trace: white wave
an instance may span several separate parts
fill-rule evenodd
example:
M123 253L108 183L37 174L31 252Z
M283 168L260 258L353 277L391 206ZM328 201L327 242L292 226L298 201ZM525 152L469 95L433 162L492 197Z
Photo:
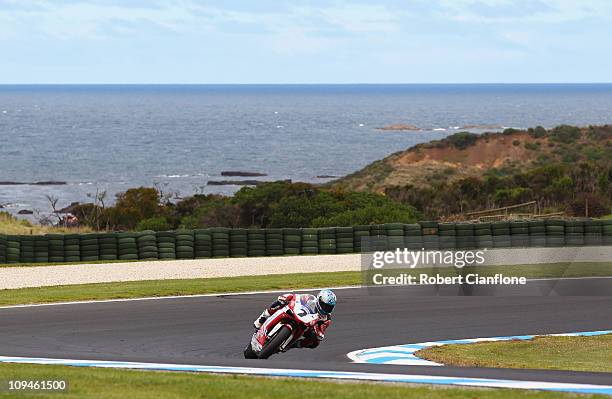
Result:
M433 131L445 131L448 129L444 128L434 128Z

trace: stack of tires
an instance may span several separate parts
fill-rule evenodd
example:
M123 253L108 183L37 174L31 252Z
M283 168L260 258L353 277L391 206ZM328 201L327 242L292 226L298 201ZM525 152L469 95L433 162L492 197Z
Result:
M459 223L455 225L456 237L456 248L461 249L470 249L475 247L475 236L474 224L470 223Z
M49 262L58 263L65 262L65 236L61 234L48 234L46 236L48 240L48 246Z
M176 260L176 242L175 233L171 231L165 231L163 232L156 232L156 243L158 251L158 256L160 260Z
M136 240L138 248L138 258L141 260L155 260L159 259L156 234L154 231L143 231L138 233Z
M511 244L512 247L529 247L529 221L518 220L510 222Z
M493 240L491 228L491 223L479 223L474 225L474 230L475 244L476 248L484 249L493 247Z
M529 240L529 247L542 247L546 246L546 228L544 220L539 219L535 220L531 220L528 222Z
M297 228L284 228L283 231L283 249L284 255L299 255L301 251L301 247L302 237L301 230Z
M389 250L403 249L405 247L404 238L404 224L400 223L388 223L384 225L385 227L388 245Z
M213 255L212 232L208 229L198 229L194 231L194 252L195 258L211 258Z
M266 237L265 230L261 229L249 229L247 232L247 240L248 248L247 255L250 257L261 257L266 256Z
M20 235L19 238L21 243L20 254L20 263L32 263L35 261L34 248L34 236Z
M246 229L231 229L230 232L230 257L246 257L248 252L247 245L248 238Z
M192 230L177 230L175 236L176 242L176 259L194 259L195 255L194 248L194 234ZM227 249L225 257L229 255L228 251ZM226 236L226 242L228 241Z
M590 246L597 246L602 245L603 241L602 235L603 231L603 222L600 220L589 220L584 220L584 241L585 245Z
M564 220L558 219L549 219L545 221L546 233L546 247L560 247L565 245L565 224Z
M608 219L606 220L602 220L602 244L605 245L612 245L612 219ZM8 256L7 254L7 258L8 260Z
M380 224L376 225L370 225L370 235L371 239L369 241L369 248L366 250L373 251L377 251L388 250L389 248L387 237L387 232L384 224Z
M438 226L439 241L440 249L456 249L456 232L454 223L439 223Z
M34 245L34 259L36 263L49 263L49 257L48 238L45 236L35 236Z
M413 250L421 250L423 247L422 232L421 225L414 223L416 224L408 224L404 225L404 243L406 248Z
M118 250L117 233L104 233L99 235L98 240L100 251L100 260L111 261L118 259Z
M335 228L331 227L328 227L319 229L318 240L319 254L337 254L337 248L336 235Z
M506 221L491 222L491 232L493 240L493 248L507 248L512 246L511 235L510 223Z
M266 232L266 256L281 256L284 254L283 245L283 234L282 229L278 228L269 228L265 230Z
M136 240L137 235L134 233L117 233L118 251L118 256L119 260L139 260L138 248Z
M421 227L422 236L423 244L423 248L428 249L439 249L438 222L436 221L421 221L419 223Z
M6 263L12 264L20 262L21 242L18 236L7 236L6 245Z
M7 263L7 236L3 234L0 234L0 264L3 264Z
M66 262L78 262L81 260L80 243L80 235L76 234L69 234L64 236L64 258Z
M353 229L353 243L354 251L358 253L362 252L362 241L367 240L370 235L370 225L362 225L360 226L355 226Z
M81 261L89 262L92 261L99 261L99 251L98 234L94 233L80 235L80 243Z
M584 226L585 222L582 220L569 220L565 222L565 242L567 246L581 246L585 245L585 235Z
M318 229L314 228L302 228L301 231L301 245L300 252L305 255L314 255L319 253L318 233Z
M354 252L354 248L353 227L335 227L336 235L336 254L346 254Z
M210 229L212 236L212 256L215 258L225 258L230 256L230 235L229 233L230 229L221 227L216 228L212 228Z

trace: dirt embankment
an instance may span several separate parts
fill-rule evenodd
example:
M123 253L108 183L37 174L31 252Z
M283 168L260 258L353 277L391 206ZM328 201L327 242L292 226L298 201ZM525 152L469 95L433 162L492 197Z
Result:
M556 139L553 130L547 131L543 129L535 133L533 129L520 131L512 129L503 133L486 133L479 135L466 132L457 133L444 139L417 145L407 150L395 153L379 161L373 163L361 170L332 182L333 187L354 190L367 190L383 192L386 187L410 185L417 187L428 186L433 179L451 182L469 176L479 177L492 168L501 169L522 169L527 168L547 157L551 159L560 159L575 148L608 148L612 140L612 126L601 126L594 137L592 128L582 128L573 142L564 142Z

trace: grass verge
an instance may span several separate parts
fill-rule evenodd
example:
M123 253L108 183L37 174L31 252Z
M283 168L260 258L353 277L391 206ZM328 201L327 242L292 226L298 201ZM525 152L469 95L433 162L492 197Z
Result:
M46 303L88 300L119 299L184 295L211 294L215 293L294 289L321 287L355 286L363 284L364 278L361 272L326 272L320 273L287 274L199 279L158 280L57 286L0 290L0 306L39 303ZM464 268L462 272L477 273L482 276L492 276L500 272L507 276L524 276L528 278L559 277L612 276L612 262L606 263L586 263L504 266L469 268ZM434 273L457 275L457 268L445 269L414 269L402 270L405 274Z
M225 398L229 399L245 397L252 399L264 399L296 397L350 398L354 399L383 397L388 399L397 398L422 398L445 399L461 398L502 399L510 398L529 399L533 398L558 399L577 397L586 398L605 398L599 395L581 395L547 392L541 392L505 389L501 390L466 388L438 388L430 386L411 386L396 384L359 383L355 382L344 383L316 380L301 380L281 378L267 378L259 377L140 371L15 364L0 364L0 373L5 381L13 379L26 380L67 380L69 387L66 393L21 393L16 395L0 392L0 397L39 398L61 399L70 398L206 398Z
M530 369L540 369L603 372L612 373L612 334L589 337L554 337L550 336L538 337L531 340L520 340L449 345L429 348L417 352L417 356L447 365L473 367L517 368Z

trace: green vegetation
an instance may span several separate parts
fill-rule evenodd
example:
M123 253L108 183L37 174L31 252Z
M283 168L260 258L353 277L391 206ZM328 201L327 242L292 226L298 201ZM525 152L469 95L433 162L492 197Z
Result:
M547 369L596 372L612 372L612 334L589 337L537 337L532 340L521 340L452 345L447 345L430 348L417 352L417 356L447 365L475 367L521 368L532 369Z
M210 294L228 292L245 292L250 291L311 288L326 286L340 286L359 285L361 281L361 272L332 272L324 273L284 274L275 275L253 276L223 278L160 280L76 285L0 290L0 306L5 306L21 304L63 302L71 301L173 296L178 295L187 295Z
M428 218L436 218L471 211L507 206L535 200L539 208L554 211L562 211L574 216L586 216L588 203L588 217L599 217L609 214L612 206L612 157L607 156L612 150L612 126L590 127L586 129L563 125L553 129L545 135L541 127L530 130L528 135L546 139L538 142L526 141L519 131L512 132L517 138L510 143L517 148L522 142L525 150L538 153L537 157L525 155L525 159L504 159L505 167L497 166L475 171L471 176L457 176L453 179L437 179L435 169L418 185L413 183L388 185L383 188L385 194L396 201L411 205ZM479 151L475 143L471 143L475 151ZM458 140L449 136L449 141ZM488 139L495 137L489 133Z
M504 389L498 390L471 388L439 388L425 385L413 386L394 384L384 384L353 382L339 382L316 380L299 380L284 378L268 378L248 376L161 372L56 366L16 364L0 364L0 373L4 379L35 380L69 380L69 388L67 393L22 393L15 395L0 392L0 398L8 397L61 399L80 398L174 398L223 398L230 399L243 397L268 399L294 397L303 397L305 393L312 397L361 399L379 397L404 399L417 398L450 399L505 399L509 398L530 399L540 398L549 399L576 398L576 395L560 393ZM595 398L604 396L588 395L580 398Z
M563 143L573 143L577 141L581 136L581 132L580 128L573 126L565 125L561 125L556 127L551 131L550 136L552 140Z
M460 132L447 137L442 142L446 140L452 145L456 148L462 150L467 148L475 144L479 135L468 132Z
M143 187L131 189L119 194L115 205L111 207L91 204L84 204L73 207L73 212L92 228L149 230L160 231L178 228L231 227L316 227L394 222L414 222L418 214L411 206L396 202L380 194L363 192L349 192L319 188L310 184L279 181L261 184L255 187L244 187L232 197L217 195L195 195L173 203L155 189Z
M91 284L0 290L0 306L6 306L24 304L62 302L86 300L118 299L183 295L214 294L214 293L300 289L321 287L356 286L370 280L358 270L353 272L334 272L287 274L199 279L158 280ZM433 269L429 268L409 269L401 269L402 273L417 275L421 273L438 273L442 275L455 276L458 272L469 273L477 273L482 276L493 276L499 272L509 277L514 276L532 278L555 277L612 276L612 262L605 263L565 263L534 265L497 266ZM388 269L388 276L398 271Z

